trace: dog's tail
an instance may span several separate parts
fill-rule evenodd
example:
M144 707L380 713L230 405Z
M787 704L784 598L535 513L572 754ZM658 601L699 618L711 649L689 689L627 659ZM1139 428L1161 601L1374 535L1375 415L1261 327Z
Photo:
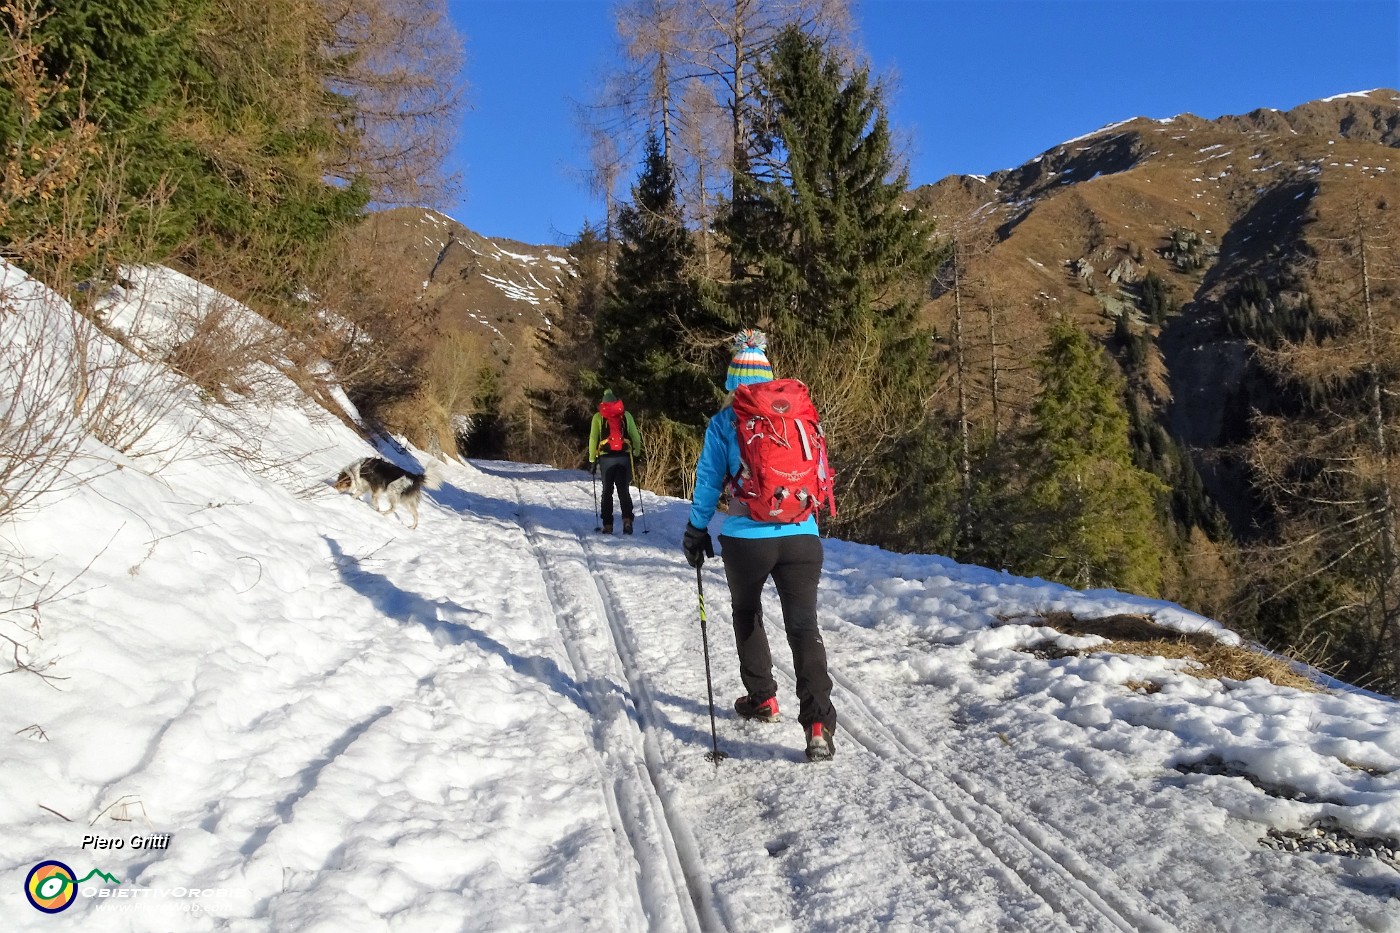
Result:
M428 490L435 490L440 488L444 480L439 467L435 460L427 459L424 468L424 477L423 484Z

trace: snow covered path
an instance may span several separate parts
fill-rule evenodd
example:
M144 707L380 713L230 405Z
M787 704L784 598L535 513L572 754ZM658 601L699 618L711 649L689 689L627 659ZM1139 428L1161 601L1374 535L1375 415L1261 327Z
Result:
M53 636L72 652L76 685L56 692L23 680L13 720L43 724L49 742L14 741L0 796L10 876L49 856L112 872L123 884L83 890L84 929L141 932L159 922L190 930L592 930L603 931L1096 930L1395 930L1400 874L1374 860L1282 853L1258 845L1265 829L1330 805L1283 799L1242 778L1173 767L1215 753L1230 761L1301 715L1337 759L1381 761L1400 752L1391 705L1361 697L1311 697L1257 683L1222 685L1181 675L1179 662L1115 656L1038 659L1021 649L1055 634L991 617L1062 608L1092 614L1169 608L1113 593L1086 594L942 561L828 541L821 605L841 721L835 762L807 765L794 716L778 724L741 723L729 708L739 689L720 562L704 569L722 763L705 760L711 742L694 574L677 548L686 504L646 494L635 536L598 536L587 475L521 464L448 465L417 532L324 489L297 500L276 487L243 486L230 498L226 465L178 478L180 493L158 501L131 475L112 474L46 511L47 521L113 538L68 609L72 619L106 618L107 626L71 625ZM174 833L168 851L95 852L77 845L82 832L124 837L141 827ZM129 794L136 822L74 829L33 805L88 819ZM1387 820L1396 779L1381 773L1349 812ZM40 930L54 922L13 896L0 903L7 929ZM795 706L775 599L767 608L784 703ZM347 456L333 427L305 469L324 475ZM169 893L185 887L214 892L198 910ZM121 890L152 892L131 903L100 899ZM190 522L216 511L217 527Z
M1261 884L1246 867L1238 879L1221 869L1235 859L1287 861L1286 857L1244 848L1233 834L1204 835L1190 820L1167 841L1151 819L1154 808L1179 808L1182 785L1157 775L1104 788L1102 767L1065 766L1065 737L1056 735L1057 769L1026 772L1007 732L963 721L984 702L955 683L941 691L887 676L861 677L862 665L930 649L910 613L892 626L842 619L840 592L878 592L894 583L884 562L870 568L871 550L829 542L828 576L840 580L823 612L842 719L838 760L830 766L802 765L798 726L741 723L728 708L737 691L722 574L714 563L706 570L721 747L730 757L716 768L703 758L710 741L693 575L676 548L684 507L649 496L633 538L592 535L592 504L577 474L519 465L483 464L479 488L503 503L513 499L573 676L591 719L591 744L600 757L599 784L619 841L619 864L635 863L636 928L749 930L998 929L1142 930L1218 929L1222 907L1246 929L1277 925L1279 897L1294 905L1301 927L1338 921L1332 911L1306 920L1308 886L1295 877ZM1222 873L1207 904L1199 880L1182 889L1160 874L1162 857L1191 861L1208 877ZM1144 835L1087 832L1111 815ZM1363 924L1385 915L1363 894L1356 905ZM779 647L776 654L789 703L792 678ZM1087 737L1077 753L1087 763L1095 743ZM1030 598L1036 608L1050 608L1041 589ZM775 598L767 613L777 636ZM1021 743L1034 733L1015 729Z
M603 760L600 785L638 875L639 928L760 930L783 929L966 929L970 918L956 906L958 879L969 879L1020 927L1059 928L1150 929L1126 924L1091 888L1005 830L978 835L976 801L944 802L949 790L919 765L920 757L846 684L840 697L860 740L843 748L842 766L860 768L859 778L824 766L801 766L801 732L795 724L741 724L728 709L735 690L721 690L715 705L726 728L724 751L730 756L717 769L703 758L711 742L698 630L698 606L686 566L675 547L674 508L642 519L633 539L593 537L570 476L497 464L486 471L509 483L514 497L573 671L593 718L594 746ZM721 621L710 647L719 684L733 683L732 638ZM666 573L636 574L635 565L659 561L675 565ZM710 572L711 599L724 604L723 579ZM1006 919L989 915L989 928ZM654 521L662 538L649 535ZM791 671L779 664L790 686Z

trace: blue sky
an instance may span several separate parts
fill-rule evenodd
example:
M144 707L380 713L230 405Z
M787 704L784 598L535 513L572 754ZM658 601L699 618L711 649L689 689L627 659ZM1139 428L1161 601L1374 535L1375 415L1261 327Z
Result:
M1208 118L1265 107L1288 109L1308 100L1377 87L1400 87L1400 3L1395 0L866 0L854 4L859 40L877 73L896 75L888 102L892 122L907 141L912 186L934 182L950 174L983 174L1020 164L1059 143L1132 116L1166 117L1185 112ZM478 233L539 244L568 242L586 219L600 220L603 206L589 197L578 176L586 157L569 100L584 100L615 52L609 0L448 0L449 9L466 42L470 109L464 121L453 167L463 175L463 195L446 212Z

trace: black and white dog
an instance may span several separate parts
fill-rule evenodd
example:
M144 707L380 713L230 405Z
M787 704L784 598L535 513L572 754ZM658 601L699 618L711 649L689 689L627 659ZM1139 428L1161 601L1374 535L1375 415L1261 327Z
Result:
M340 472L333 485L339 492L348 492L357 499L370 492L370 504L379 512L392 514L401 502L413 520L409 528L416 528L418 521L418 506L422 490L439 488L440 481L430 463L426 474L416 474L380 458L366 457L355 461ZM387 502L387 508L380 508L379 500L382 496Z

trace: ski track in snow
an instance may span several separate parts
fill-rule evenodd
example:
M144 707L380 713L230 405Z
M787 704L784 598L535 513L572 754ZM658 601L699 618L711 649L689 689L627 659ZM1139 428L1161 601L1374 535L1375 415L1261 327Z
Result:
M1071 929L1104 929L1166 933L1176 929L1153 914L1147 906L1118 888L1105 885L1095 879L1115 877L1103 867L1090 865L1044 825L1009 816L1010 804L963 773L943 773L927 762L935 756L916 737L876 716L860 691L838 674L833 675L844 730L869 752L889 762L897 773L926 792L935 803L935 811L957 821L979 843L1062 916ZM793 680L791 669L783 668L786 678Z
M543 503L526 502L521 482L510 479L520 521L543 578L576 677L595 716L594 744L602 759L600 778L620 832L637 864L638 908L656 930L822 929L820 919L770 915L762 923L713 903L705 858L667 783L666 766L656 735L662 717L638 658L634 631L623 603L610 586L612 566L595 555L612 543L603 538L596 544L577 532L549 530L539 518L577 511L577 505L547 491ZM863 752L875 759L872 776L884 778L885 790L930 812L965 852L984 863L984 871L1006 889L1007 911L1039 929L1169 932L1175 930L1134 893L1107 883L1114 873L1081 857L1057 831L1014 812L1010 801L955 770L945 773L930 763L950 750L934 748L874 713L875 704L848 680L833 672L842 731L847 738L835 764L799 767L799 774L842 767L842 760ZM775 672L793 683L792 667L783 660L776 596L765 593L765 612L774 644ZM727 638L711 639L718 666L733 665ZM628 800L628 788L647 787L647 801ZM763 779L747 781L746 788L763 797ZM880 813L871 809L864 816L879 829ZM945 852L922 860L930 864L951 857ZM762 724L742 724L746 731L766 729ZM729 765L721 764L718 774L727 780ZM728 598L722 589L711 600Z
M647 922L637 929L698 931L716 929L703 869L688 830L666 802L669 796L662 783L661 760L651 733L656 718L652 701L633 674L624 619L579 534L547 531L530 516L537 506L525 504L518 481L511 480L521 523L539 569L575 675L593 715L594 746L600 757L600 778L620 840L626 840L636 867L638 909ZM551 501L543 506L552 513L557 505Z

